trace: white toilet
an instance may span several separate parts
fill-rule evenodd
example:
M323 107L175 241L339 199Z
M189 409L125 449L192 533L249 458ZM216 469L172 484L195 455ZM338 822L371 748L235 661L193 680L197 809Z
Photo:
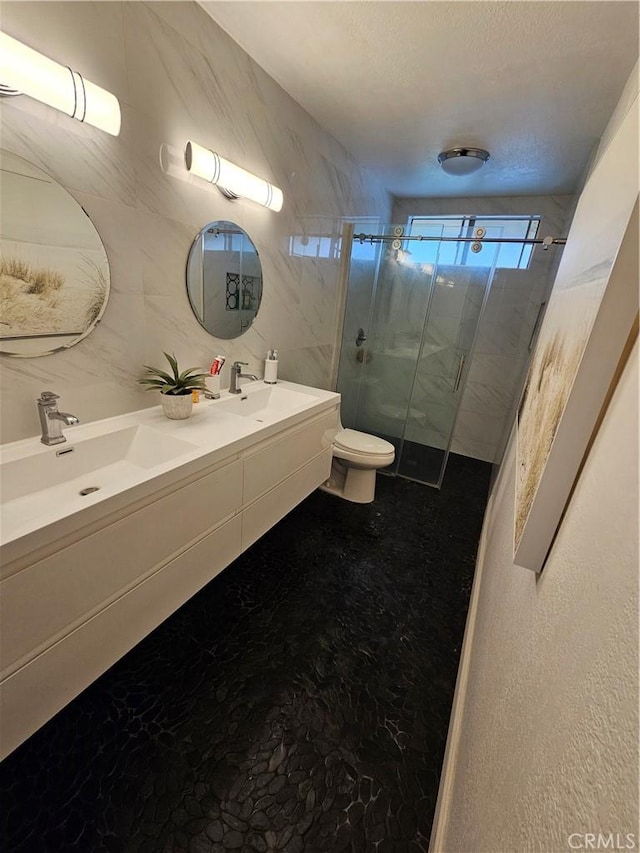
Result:
M375 490L376 470L392 464L395 457L395 448L390 442L372 435L350 429L342 429L337 432L333 441L333 459L330 477L319 489L355 503L369 503L374 500Z

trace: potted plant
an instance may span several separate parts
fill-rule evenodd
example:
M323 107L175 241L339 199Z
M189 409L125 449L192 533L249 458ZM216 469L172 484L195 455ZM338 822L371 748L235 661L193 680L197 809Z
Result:
M179 371L176 357L165 352L164 354L171 368L171 374L159 368L146 365L147 375L138 381L142 384L148 386L147 390L158 389L161 394L161 402L164 413L169 419L184 419L190 416L193 404L192 393L194 389L201 390L205 388L204 381L206 374L200 372L199 368L192 367L182 372Z

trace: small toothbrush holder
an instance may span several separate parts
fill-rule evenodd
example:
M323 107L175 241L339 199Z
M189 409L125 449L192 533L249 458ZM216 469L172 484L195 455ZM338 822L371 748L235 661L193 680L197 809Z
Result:
M278 359L271 359L267 358L265 362L264 379L264 383L269 384L277 384L278 363Z
M205 383L206 389L203 395L208 399L218 399L220 396L220 374L214 375L210 374L205 377Z

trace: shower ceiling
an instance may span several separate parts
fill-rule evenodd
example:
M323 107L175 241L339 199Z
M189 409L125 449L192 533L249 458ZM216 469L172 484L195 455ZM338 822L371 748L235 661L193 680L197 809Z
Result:
M346 2L206 2L200 4L277 82L397 196L437 196L571 193L575 188L638 57L638 2L559 0L548 2L453 2L449 0ZM458 146L477 146L491 151L491 161L478 173L465 178L444 175L436 158L441 150Z

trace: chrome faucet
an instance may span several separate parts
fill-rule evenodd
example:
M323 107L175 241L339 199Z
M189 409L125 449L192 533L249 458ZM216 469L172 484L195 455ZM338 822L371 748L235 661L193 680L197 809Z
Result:
M41 442L49 446L65 442L66 438L62 433L62 425L70 426L79 424L79 419L74 415L58 411L57 402L59 395L49 391L43 391L37 401L38 411L42 431Z
M235 361L231 367L231 378L229 390L229 393L234 394L240 394L241 390L239 383L239 378L246 378L257 381L258 377L252 374L241 372L241 367L248 364L245 362Z

